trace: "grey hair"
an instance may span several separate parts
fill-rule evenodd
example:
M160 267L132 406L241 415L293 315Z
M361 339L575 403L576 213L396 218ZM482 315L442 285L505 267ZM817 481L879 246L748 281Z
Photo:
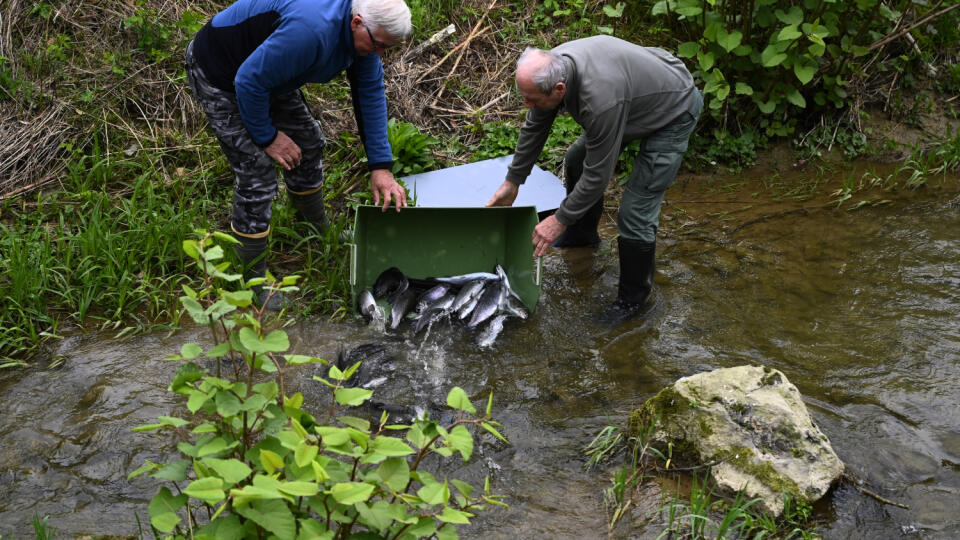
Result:
M561 55L554 53L551 51L528 47L524 51L520 56L517 62L517 68L519 69L521 65L526 64L535 59L547 59L546 63L533 73L532 81L543 94L550 94L557 83L562 82L566 82L567 76L567 66Z
M412 34L411 13L404 0L352 0L351 14L360 16L374 28L381 28L391 37L400 40L407 40Z

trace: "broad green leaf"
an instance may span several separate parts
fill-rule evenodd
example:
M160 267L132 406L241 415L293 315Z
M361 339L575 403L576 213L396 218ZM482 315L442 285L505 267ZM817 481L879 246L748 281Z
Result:
M199 324L206 325L209 323L210 319L203 307L199 302L194 299L187 297L180 297L180 301L194 321Z
M802 63L796 62L794 65L794 70L795 74L802 85L806 85L814 76L817 70L816 64L810 63Z
M290 354L284 355L287 365L299 365L318 362L322 363L326 363L326 361L322 359L317 357L313 357L305 355Z
M208 443L202 446L199 446L197 452L197 457L201 457L222 452L237 446L240 441L234 441L228 444L224 439L218 437L213 439Z
M241 402L233 392L223 390L216 392L215 401L217 412L220 416L225 418L235 416L241 409Z
M715 62L715 58L712 52L707 52L705 53L701 52L698 56L698 62L701 70L705 71L709 71L713 66Z
M360 502L366 501L371 495L374 489L374 485L361 482L345 482L336 484L329 490L329 494L333 496L338 503L350 505Z
M219 358L224 356L230 352L230 346L229 342L224 342L215 346L206 352L206 356L209 358Z
M414 453L414 450L401 440L391 437L382 436L374 439L371 446L374 451L388 457L405 456Z
M196 259L199 257L199 242L192 240L184 240L182 243L182 248L185 253L191 258Z
M159 531L168 533L172 531L176 525L180 522L180 518L175 512L187 503L188 497L185 493L174 497L167 487L163 487L157 495L150 502L148 508L151 524Z
M433 482L426 484L417 491L417 495L426 503L432 505L447 504L450 495L447 483Z
M485 417L489 419L491 415L492 411L493 399L493 392L491 391L488 397L488 401L485 412Z
M438 540L456 540L459 538L457 530L453 524L448 523L444 527L437 531L436 535Z
M742 32L736 31L729 33L725 29L721 29L718 34L717 43L727 51L728 53L739 46L741 44L743 36Z
M789 102L799 107L804 108L806 107L806 103L805 99L799 91L795 88L791 87L789 91L786 92L786 97Z
M232 484L238 484L249 476L252 472L249 466L241 461L234 459L203 458L201 462L211 468L215 473L226 481Z
M235 506L233 511L252 521L274 535L280 540L294 540L296 533L296 523L293 515L284 500L261 500L253 501L249 506Z
M458 480L454 479L450 481L454 486L460 493L466 497L470 496L474 489L473 486L465 482Z
M456 385L448 394L446 402L453 409L467 412L475 415L476 411L465 391Z
M442 522L461 524L469 524L469 517L472 517L472 514L457 510L450 507L446 507L441 514L436 517Z
M313 519L304 518L299 520L300 530L297 540L332 540L334 537L334 531L329 530L321 523Z
M322 442L325 446L339 446L347 443L350 439L349 433L346 429L327 426L316 426L314 429L317 434L321 436Z
M246 307L252 305L252 290L246 289L237 291L220 293L224 300L232 306L241 307Z
M194 536L195 540L200 540L203 538L208 538L216 540L240 540L244 538L243 526L238 516L234 515L226 515L215 519L205 525L196 532ZM225 508L226 504L223 504L220 509Z
M775 10L775 14L776 18L785 24L792 25L800 25L803 21L803 10L798 6L792 6L788 13L780 9Z
M130 480L139 476L148 471L156 470L160 466L157 464L145 459L145 464L128 474L127 479Z
M192 390L190 393L187 404L188 410L195 414L214 394L214 390L208 393L198 390Z
M774 67L781 64L787 57L787 55L782 53L777 52L775 45L768 45L761 54L761 60L763 67Z
M207 477L192 482L182 491L191 497L202 500L210 504L215 504L225 498L222 479L218 477Z
M796 25L788 25L781 30L777 37L777 41L792 41L804 35L797 29Z
M757 105L760 111L765 114L769 114L776 109L776 101L772 99L765 102L757 102Z
M192 359L196 358L202 354L203 352L202 348L197 344L193 343L187 343L182 346L180 354L186 359Z
M336 400L340 405L355 406L359 406L372 396L373 391L361 388L342 388L336 391Z
M678 56L682 58L690 58L694 57L698 54L700 50L700 45L696 42L686 42L681 44L678 48Z
M354 506L360 516L360 521L372 530L377 531L383 530L387 528L392 524L393 520L388 510L390 504L386 501L379 501L370 506L365 503L356 503ZM374 535L378 538L381 537Z
M753 89L749 84L741 82L737 82L735 85L735 90L736 94L741 95L753 95Z
M609 17L614 18L618 18L622 16L625 6L623 2L618 2L615 7L608 5L604 5L603 10L604 14Z
M397 457L387 459L378 467L377 472L380 479L393 491L400 491L406 488L410 480L410 472L409 465L405 459Z
M273 474L275 470L284 468L284 463L282 458L277 453L261 448L260 451L260 459L262 465L268 474Z
M446 437L446 441L455 449L461 453L464 461L468 461L472 454L474 446L472 436L468 430L462 425L457 425L451 430L450 434Z
M299 481L294 481L292 482L284 482L279 485L278 490L283 493L294 496L304 496L309 497L315 495L319 492L319 488L316 483Z
M680 7L675 10L676 13L690 18L698 16L702 11L702 7L690 5L692 6L688 6Z
M304 441L301 440L297 446L294 455L297 466L301 467L305 467L315 459L318 454L318 447L314 445L308 444Z
M365 432L369 432L370 428L370 422L364 419L350 416L342 416L337 418L337 420L344 424L357 430Z
M187 471L191 462L188 460L178 460L165 464L156 471L150 474L150 477L173 482L180 482L186 480L187 476Z

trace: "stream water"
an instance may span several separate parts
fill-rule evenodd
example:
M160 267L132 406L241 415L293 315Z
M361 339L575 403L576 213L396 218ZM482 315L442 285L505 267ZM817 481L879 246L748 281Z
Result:
M630 411L677 378L702 371L744 364L764 364L781 370L799 388L810 411L851 474L871 490L910 509L886 505L843 483L815 506L813 527L827 538L959 538L960 523L960 209L950 205L960 183L954 178L942 185L895 195L891 203L850 211L808 202L760 201L749 190L700 181L672 188L664 211L652 308L644 318L611 330L592 325L588 315L613 298L618 274L612 224L607 220L601 249L555 251L545 258L541 301L529 322L509 324L491 349L477 349L473 335L439 325L426 336L388 335L357 320L337 324L309 319L287 329L293 352L333 358L339 347L381 342L395 361L390 380L375 391L379 400L409 405L441 403L451 386L462 386L478 404L493 390L495 414L512 444L505 445L485 436L470 464L443 472L479 485L488 474L495 491L506 495L510 508L482 514L460 532L466 538L600 538L609 536L603 493L617 464L587 471L582 449L606 424L622 424ZM125 479L146 459L161 461L170 458L174 443L166 436L130 432L130 428L185 409L181 399L165 390L177 366L160 361L183 343L204 340L202 329L188 328L172 335L154 334L117 341L105 335L70 335L59 343L62 366L0 371L0 533L6 538L32 537L31 516L48 515L60 538L88 534L133 535L148 522L146 503L160 487L152 478ZM651 481L641 490L631 511L609 535L618 538L656 538L662 528L660 484ZM310 401L324 399L308 365L290 377Z

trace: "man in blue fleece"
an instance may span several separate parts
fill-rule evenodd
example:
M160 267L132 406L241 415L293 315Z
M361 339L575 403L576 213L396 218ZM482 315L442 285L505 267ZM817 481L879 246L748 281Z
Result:
M392 204L398 212L406 203L406 193L391 174L392 153L387 136L387 113L380 53L412 35L411 14L403 0L239 0L213 17L187 47L185 58L188 81L237 177L231 222L235 237L241 242L236 248L247 278L264 277L272 201L277 191L277 164L284 168L283 177L296 214L322 232L330 224L324 212L322 158L325 140L318 122L312 116L300 90L304 84L328 82L345 70L351 87L355 115L368 160L373 201L384 210ZM286 304L282 295L258 287L254 290L260 304L277 311Z

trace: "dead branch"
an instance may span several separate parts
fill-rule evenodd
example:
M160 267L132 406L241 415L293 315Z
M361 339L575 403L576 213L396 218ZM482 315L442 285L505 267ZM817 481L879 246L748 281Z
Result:
M880 39L866 48L868 52L875 50L901 37L912 30L957 8L960 7L960 4L955 4L938 11L940 12L933 13L925 17L913 24L895 33Z

